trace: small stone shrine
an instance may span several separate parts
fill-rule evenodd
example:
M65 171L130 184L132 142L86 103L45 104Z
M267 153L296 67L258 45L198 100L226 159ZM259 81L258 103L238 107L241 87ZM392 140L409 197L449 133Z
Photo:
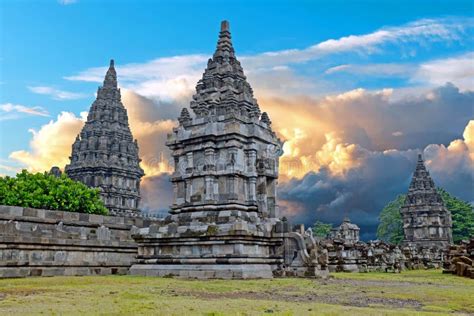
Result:
M401 214L403 219L404 237L403 245L419 248L429 248L444 249L452 243L452 223L450 211L446 208L440 195L437 191L434 183L428 171L420 153L417 163L405 202L401 210Z
M71 162L65 168L66 174L74 180L80 181L89 186L99 188L101 197L105 205L109 210L111 215L120 215L131 216L139 214L140 188L140 180L144 173L139 165L138 146L137 141L133 139L129 126L127 112L121 101L121 94L117 84L117 76L112 59L109 68L106 74L103 86L98 88L97 97L91 107L85 124L80 133L76 138L72 146Z
M360 229L356 224L351 223L350 219L346 217L343 221L343 222L339 227L331 229L330 236L331 239L342 239L345 241L357 242L359 241L359 237Z

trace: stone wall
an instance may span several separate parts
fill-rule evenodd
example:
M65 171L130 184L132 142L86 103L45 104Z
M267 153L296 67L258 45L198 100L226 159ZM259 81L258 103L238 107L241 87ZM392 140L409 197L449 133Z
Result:
M135 229L148 226L157 220L139 218L106 216L8 206L0 206L0 277L52 276L59 275L126 274L135 259L137 252L137 245L131 237L131 231Z

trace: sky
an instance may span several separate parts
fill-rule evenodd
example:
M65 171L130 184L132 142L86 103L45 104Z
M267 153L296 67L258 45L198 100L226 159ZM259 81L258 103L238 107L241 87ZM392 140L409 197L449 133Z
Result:
M474 202L474 10L472 1L202 1L108 1L66 0L20 1L4 0L0 5L0 175L12 175L24 168L34 171L49 170L52 165L63 167L68 163L72 142L84 123L87 112L103 79L110 59L114 57L123 101L128 111L132 132L138 140L145 176L142 182L143 209L151 212L165 211L171 203L169 152L164 143L167 133L171 130L182 107L187 107L209 58L214 51L221 20L229 20L235 50L262 110L269 113L275 131L285 143L281 163L278 193L280 207L284 215L293 221L309 225L318 220L339 224L346 215L359 225L363 239L374 238L380 210L398 195L407 191L418 153L422 152L436 184L466 201Z

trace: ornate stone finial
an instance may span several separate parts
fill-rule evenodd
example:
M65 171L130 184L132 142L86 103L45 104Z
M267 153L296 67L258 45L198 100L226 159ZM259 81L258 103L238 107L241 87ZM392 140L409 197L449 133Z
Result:
M266 125L270 126L272 122L271 121L267 113L268 112L263 112L261 116L261 120L262 122L268 124Z
M179 117L178 120L181 125L185 123L190 121L191 119L190 113L189 112L187 108L183 108Z
M235 54L234 49L232 44L230 30L228 21L222 21L221 24L221 29L219 35L216 51L213 56L214 58L219 57L228 57L235 58Z
M112 59L111 58L109 68L106 74L103 85L104 88L117 88L117 76L116 71L114 67L114 60Z
M221 23L221 32L226 31L230 31L230 26L228 21L227 20L223 20Z

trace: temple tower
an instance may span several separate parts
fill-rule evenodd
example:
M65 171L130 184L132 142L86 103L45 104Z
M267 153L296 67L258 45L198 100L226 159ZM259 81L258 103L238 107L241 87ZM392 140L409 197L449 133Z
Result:
M423 161L421 154L419 154L417 163L405 202L401 210L401 214L403 219L404 235L404 244L419 247L425 247L441 249L452 243L452 224L451 215L449 211L445 206L440 194L436 190L435 185Z
M172 151L175 164L175 171L172 177L174 197L171 214L207 209L227 210L257 211L261 217L279 218L276 202L276 189L279 159L282 144L271 129L271 121L266 113L261 114L257 101L253 96L252 89L247 81L240 63L236 58L227 21L222 21L216 51L208 63L201 80L197 83L196 92L190 104L194 118L185 107L178 119L179 125L168 138L167 145Z
M70 159L70 164L65 166L65 171L70 178L82 182L91 187L96 187L100 189L103 202L112 215L133 215L139 213L140 189L140 180L144 173L139 165L138 148L137 141L133 139L129 126L127 112L121 101L121 95L120 90L117 86L117 76L112 59L105 77L103 86L98 88L96 100L92 104L85 124L72 146L72 153Z
M279 213L276 198L279 158L282 153L282 143L272 130L270 119L266 113L262 114L241 66L236 58L227 21L222 21L216 51L208 62L202 78L197 84L190 106L192 113L185 107L178 119L179 124L168 136L167 145L172 151L175 170L171 177L174 191L174 201L168 217L164 219L162 226L143 229L134 237L139 246L137 261L131 268L131 274L207 278L271 278L274 270L283 263L283 256L275 251L282 247L283 239L273 237L274 226L279 222Z

